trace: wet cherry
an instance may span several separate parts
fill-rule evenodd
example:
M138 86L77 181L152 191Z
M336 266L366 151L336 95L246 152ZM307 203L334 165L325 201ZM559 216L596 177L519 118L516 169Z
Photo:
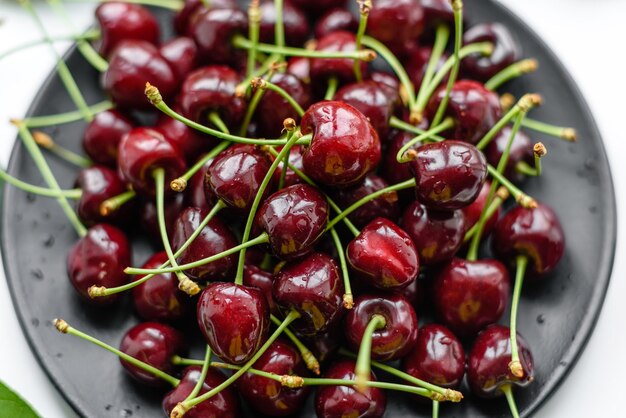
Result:
M133 204L129 202L123 205L118 209L105 216L101 215L100 208L102 202L127 191L127 186L121 179L116 171L105 166L95 165L81 170L76 181L76 186L82 190L81 196L77 203L77 212L82 221L91 225L102 222L115 223L123 223L129 219L132 215Z
M465 217L465 227L467 231L478 222L490 192L491 182L487 180L483 185L479 194L475 200L469 205L461 209ZM485 223L482 234L486 236L491 233L502 212L502 208L498 207L496 211Z
M519 59L520 53L519 48L511 33L507 27L499 23L482 23L472 27L465 32L463 38L463 43L466 45L479 42L489 42L493 44L494 48L492 53L488 56L477 54L470 55L461 61L462 71L467 77L481 81L486 81L505 68Z
M176 37L161 45L159 49L161 55L168 63L179 80L183 79L197 66L198 56L198 50L193 40L188 37Z
M92 121L88 123L83 136L83 148L93 162L115 167L117 163L118 148L122 137L134 128L133 122L126 116L118 110L112 109L97 113Z
M342 83L347 83L355 81L353 59L345 58L314 58L310 60L310 77L319 84L324 86L329 78L336 78ZM317 41L316 48L317 51L331 52L354 52L356 49L356 38L354 34L346 31L338 31L327 34ZM367 75L367 67L365 62L361 61L360 65L362 74Z
M273 274L264 270L257 266L247 263L244 267L243 285L251 287L255 287L261 290L265 296L271 313L275 315L278 313L278 308L272 296L273 278Z
M266 90L257 108L256 117L260 134L270 138L279 138L284 127L283 123L286 118L293 118L297 123L301 119L297 113L288 102L277 93L272 91ZM310 87L294 75L287 73L276 73L269 80L284 90L304 109L308 108L311 103Z
M245 34L248 26L248 22L246 14L238 8L209 8L200 8L194 13L189 21L187 35L194 39L198 48L200 61L209 64L233 64L237 62L237 56L242 53L234 48L231 41L233 37L238 34Z

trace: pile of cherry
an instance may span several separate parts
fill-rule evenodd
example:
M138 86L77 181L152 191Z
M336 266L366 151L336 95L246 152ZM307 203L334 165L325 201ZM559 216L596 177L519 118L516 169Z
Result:
M546 146L533 143L521 126L573 140L574 132L525 117L542 99L535 93L517 99L495 91L501 84L536 69L535 60L522 60L513 35L501 23L478 24L465 31L461 0L364 0L357 16L346 9L346 0L299 0L253 1L245 11L232 0L186 0L172 16L177 36L161 44L159 24L149 9L136 3L104 2L95 10L101 36L91 44L80 38L79 50L102 74L101 84L113 104L97 110L80 105L78 114L88 121L82 142L89 161L64 150L43 133L31 132L24 121L14 121L50 188L36 188L2 173L4 179L31 192L57 198L80 236L66 258L69 281L86 303L113 310L123 292L129 291L141 323L126 332L118 350L56 319L58 330L86 339L119 355L123 367L135 379L158 390L171 389L163 399L163 410L170 417L239 417L239 396L256 412L275 417L297 414L312 395L318 417L383 417L387 391L398 390L432 403L433 416L437 416L440 402L462 402L461 386L482 398L506 397L514 417L519 416L511 390L533 382L533 361L529 346L515 330L523 279L540 279L552 271L564 253L564 234L554 211L518 188L527 176L539 176ZM35 143L85 167L79 172L76 190L60 190ZM141 268L131 267L131 246L125 232L140 226L159 249ZM205 359L184 358L188 345L177 325L196 322L207 343ZM498 259L479 258L479 247L488 237ZM154 114L152 126L138 126L136 115ZM508 306L512 310L510 327L497 325ZM382 370L393 381L379 381L371 368ZM417 311L436 322L418 325ZM375 70L370 61L386 62L386 71ZM501 208L510 196L515 200L506 214ZM77 198L76 213L67 202Z

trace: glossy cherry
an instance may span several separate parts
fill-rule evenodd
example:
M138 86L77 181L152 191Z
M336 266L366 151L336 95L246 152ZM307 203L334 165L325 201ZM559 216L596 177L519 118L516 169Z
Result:
M175 368L171 360L174 355L183 355L187 347L183 334L171 327L157 322L143 322L129 329L124 335L120 344L120 350L126 354L150 365L166 373L172 373ZM121 364L130 375L139 381L151 386L163 386L164 382L158 377L120 358Z
M192 70L196 68L198 60L198 49L192 38L180 36L172 39L160 46L159 50L161 55L169 64L178 79L184 79Z
M162 246L162 241L157 216L156 204L153 198L142 200L140 208L140 223L144 231L148 233L153 242L158 246ZM165 197L164 205L164 213L166 229L168 237L172 236L175 222L182 211L186 207L183 194L177 193Z
M110 109L96 114L91 122L89 122L84 132L82 144L85 151L93 162L115 167L117 163L118 147L122 137L134 128L133 122L126 116L118 110L114 109Z
M472 27L465 32L463 38L463 43L466 45L479 42L490 42L494 48L492 53L488 56L477 54L470 55L461 61L463 74L470 78L485 82L486 81L519 59L520 53L519 47L513 36L507 27L499 23L482 23Z
M479 194L475 200L469 205L461 209L465 218L465 227L467 231L476 224L477 224L485 206L490 193L491 183L487 180L483 185ZM483 236L489 235L495 226L502 212L502 208L499 206L495 213L491 217L487 219L483 228Z
M367 32L375 38L384 43L390 45L394 45L403 44L417 39L424 29L424 12L419 0L372 0L373 6L369 14Z
M393 116L397 101L399 101L399 97L396 90L391 89L385 85L375 81L364 81L347 85L338 90L333 100L347 103L363 113L377 132L380 138L386 137L389 130L389 118Z
M310 107L302 118L301 127L302 134L313 134L310 146L303 152L303 166L307 174L320 183L330 186L339 187L345 187L357 184L362 181L369 172L375 169L381 157L381 147L379 137L375 130L363 114L355 108L345 103L334 101L323 101L315 104Z
M534 159L533 144L529 136L521 130L517 132L511 146L509 156L505 170L505 175L508 179L519 183L524 179L524 175L516 170L516 166L521 162L525 162L532 166L534 165ZM511 131L511 127L507 126L500 131L491 141L485 150L485 156L490 164L497 166L503 153L507 147L509 142Z
M348 343L353 350L358 351L367 326L374 315L382 315L387 322L384 327L375 331L372 335L371 358L375 360L386 361L396 360L403 357L412 349L416 342L418 334L418 320L415 312L410 302L403 296L399 294L392 294L383 296L365 295L357 297L354 307L348 312L344 321L344 330Z
M324 332L341 319L344 288L340 270L334 259L325 254L316 252L311 254L300 260L286 264L274 277L273 292L274 299L279 306L286 311L294 309L300 313L302 317L293 322L292 328L304 335L316 335Z
M288 162L289 166L292 166L298 170L303 171L302 157L303 149L302 145L295 145L289 150ZM295 173L291 168L287 167L284 179L284 187L290 186L296 184L302 183L303 181L300 176ZM280 165L276 171L276 175L280 177L284 168Z
M165 114L161 113L158 118L156 123L153 128L161 133L164 137L173 147L178 149L188 163L194 163L200 154L207 151L216 142L212 137L205 135L177 120L172 118Z
M336 78L342 83L347 83L355 81L353 59L345 58L314 58L310 60L310 77L319 84L325 86L326 81L331 78ZM336 31L326 35L318 40L316 46L316 51L333 52L354 52L356 49L356 36L352 33L345 31ZM363 75L367 74L367 65L362 60L359 64Z
M204 184L206 173L213 160L210 159L194 174L188 182L185 191L185 205L198 208L205 210L211 210L216 200L215 196L213 194L211 189L205 189ZM209 195L206 195L208 191Z
M274 301L272 293L273 281L273 274L264 270L257 266L247 263L244 267L243 285L251 287L255 287L261 290L265 296L271 313L276 315L278 312L278 307Z
M440 23L446 23L452 25L454 22L454 13L449 0L419 0L423 8L426 27L433 27Z
M132 213L133 206L130 202L122 206L105 217L100 212L100 207L103 201L118 195L127 191L127 186L121 179L116 171L105 166L99 165L95 165L81 170L76 181L76 186L82 190L81 196L77 203L77 212L82 221L90 225L102 222L117 223L123 223L128 220Z
M248 361L258 350L267 338L270 323L269 310L266 299L261 290L256 288L229 283L217 282L208 285L200 295L197 306L197 318L199 327L204 336L207 343L218 357L232 364L242 364Z
M219 8L237 8L238 6L236 0L213 0L209 3L205 3L201 0L184 0L184 5L175 15L173 21L173 25L177 33L183 35L187 35L190 21L192 20L194 14L200 10L207 7L216 9Z
M309 23L305 14L299 9L293 6L291 2L288 1L283 3L282 16L284 29L285 41L287 45L297 46L301 46L308 38L310 31ZM260 5L261 18L259 34L259 38L260 42L274 44L275 38L276 9L273 0L263 0Z
M390 140L387 145L386 152L383 154L380 166L381 172L381 176L386 180L388 184L396 184L411 179L413 175L410 168L410 164L398 162L396 157L401 148L412 139L415 135L405 131L399 131L392 135ZM399 194L406 194L406 191L402 190ZM414 192L410 194L414 199ZM416 147L412 149L417 149L417 145Z
M344 344L344 334L340 323L337 323L329 328L326 332L312 336L303 336L303 341L308 348L313 352L316 358L323 366L334 358L338 349Z
M500 262L493 259L484 259L471 261L458 258L454 258L439 271L432 285L433 299L438 318L457 335L464 336L474 336L486 326L497 322L501 317L508 304L511 285L507 268Z
M310 74L310 65L311 61L309 58L299 57L291 57L288 62L287 72L294 75L307 84L310 84L311 79Z
M393 75L385 71L373 71L370 75L371 80L388 87L394 92L392 96L394 101L396 99L396 95L398 95L398 101L399 99L399 95L400 83L398 79Z
M343 8L346 4L348 0L321 0L316 2L312 2L308 0L291 0L292 3L297 7L313 15L318 15L332 8Z
M415 88L419 90L423 80L432 52L432 48L428 47L419 47L412 50L409 55L406 66L406 70ZM439 71L443 67L448 57L448 55L444 53L437 62L435 67L435 71ZM447 83L447 76L443 81L443 83Z
M214 8L199 8L192 16L188 25L187 35L194 39L198 47L199 55L201 61L206 63L217 64L232 64L237 62L237 55L242 53L234 48L231 41L233 37L238 34L244 34L247 32L248 22L246 14L238 8Z
M321 38L333 32L341 30L356 33L359 23L357 17L348 10L340 8L332 9L327 12L316 21L314 29L314 34L317 39Z

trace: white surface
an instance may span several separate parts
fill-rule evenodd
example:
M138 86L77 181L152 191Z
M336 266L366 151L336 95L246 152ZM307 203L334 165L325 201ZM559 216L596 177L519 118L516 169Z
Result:
M626 148L624 134L624 100L626 93L622 77L625 60L623 53L626 31L623 18L626 14L626 2L619 0L501 0L534 28L558 55L572 74L590 105L603 135L611 163L617 194L619 217L618 245L613 276L603 311L595 331L584 353L566 381L535 417L539 418L558 417L624 417L619 391L623 388L626 363L621 356L626 352L626 334L623 320L626 315L626 281L622 280L626 273L625 259L620 257L625 236L622 222L626 217L626 165L621 159ZM0 349L0 378L21 393L46 418L75 417L38 365L25 340L17 320L3 275L0 268L0 328L3 334ZM8 123L9 117L22 117L34 95L54 64L54 57L45 46L16 54L0 63L0 164L6 166L16 132ZM31 19L11 0L0 0L0 53L12 47L41 37ZM43 2L35 2L51 33L66 35L69 31ZM83 28L92 21L91 6L72 4L70 8L76 27ZM67 48L66 44L59 47L60 52ZM0 418L7 417L0 410Z

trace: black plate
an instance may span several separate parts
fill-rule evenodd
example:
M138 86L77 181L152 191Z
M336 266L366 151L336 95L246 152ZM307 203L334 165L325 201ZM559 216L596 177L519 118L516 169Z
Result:
M551 151L544 164L546 176L526 182L527 191L555 208L563 224L568 240L566 253L558 269L542 283L524 288L519 329L532 346L536 363L536 383L516 395L523 416L529 416L551 395L573 366L589 338L601 308L610 277L615 245L616 218L614 194L608 163L599 133L581 94L557 58L530 29L503 7L492 1L467 0L466 9L471 21L499 21L508 26L522 45L524 56L536 57L541 65L540 71L510 84L510 91L518 97L525 92L540 92L545 100L545 105L531 114L536 118L577 128L580 140L576 145L534 134L532 139L545 141ZM115 358L99 349L71 337L59 335L50 324L53 317L65 318L76 327L114 345L118 344L124 331L137 322L127 305L106 313L92 309L79 301L66 278L65 259L67 250L77 237L54 200L30 196L11 187L5 187L2 211L2 248L7 278L18 315L31 347L51 379L74 409L83 417L155 417L164 415L160 409L160 395L144 389L127 378ZM58 77L54 73L45 83L30 109L29 115L53 114L74 109ZM503 400L484 402L469 396L459 407L442 406L442 417L509 417L508 408ZM89 104L103 99L94 72L75 49L68 54L67 61ZM19 140L13 151L9 167L10 174L33 183L42 184L41 177ZM84 123L73 123L45 130L66 147L79 151ZM428 411L400 396L390 398L386 417L431 416ZM63 188L71 187L77 174L75 169L50 156L49 162ZM134 265L140 265L151 252L147 245L139 243L134 254ZM302 417L313 417L313 409L308 407Z

